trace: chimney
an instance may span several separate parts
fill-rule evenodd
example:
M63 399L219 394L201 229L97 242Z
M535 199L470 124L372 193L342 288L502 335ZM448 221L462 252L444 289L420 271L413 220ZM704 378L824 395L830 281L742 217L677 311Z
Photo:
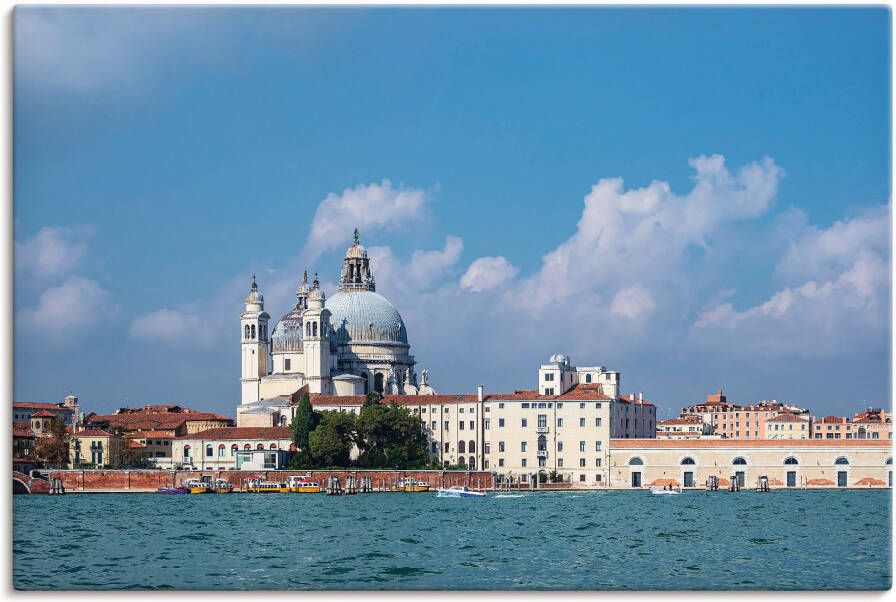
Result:
M477 385L477 401L482 402L484 397L483 393L484 389L484 386L480 384L481 385Z

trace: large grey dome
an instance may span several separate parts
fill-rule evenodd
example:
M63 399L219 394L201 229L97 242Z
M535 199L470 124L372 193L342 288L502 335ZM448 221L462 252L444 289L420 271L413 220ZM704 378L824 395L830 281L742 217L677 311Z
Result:
M303 348L303 329L302 310L295 308L291 311L282 317L273 330L271 337L273 352L301 352Z
M339 343L358 342L391 342L407 344L407 332L401 316L392 304L383 296L373 291L363 290L349 292L339 291L326 301L326 306L331 312L330 322L336 333Z

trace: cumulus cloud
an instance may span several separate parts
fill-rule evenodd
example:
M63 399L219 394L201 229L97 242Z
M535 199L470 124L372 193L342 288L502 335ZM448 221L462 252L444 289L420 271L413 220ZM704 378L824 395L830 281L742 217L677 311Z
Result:
M93 233L92 227L87 226L69 227L50 226L42 228L30 238L22 242L15 242L15 257L16 269L27 275L43 278L56 277L68 274L79 267L87 252L88 246L86 241Z
M27 307L19 310L17 317L20 325L28 335L37 334L41 343L53 345L67 343L97 326L115 309L111 302L110 294L95 281L73 275L60 285L48 288L40 296L36 307Z
M457 264L463 249L463 242L461 238L450 235L446 237L443 250L415 250L406 262L395 256L392 248L385 246L372 247L368 251L374 275L377 281L378 290L387 290L401 294L406 291L421 292L428 289L434 284L445 284L445 274Z
M638 285L628 287L624 288L617 292L610 305L610 314L619 316L630 319L636 319L641 316L648 314L655 309L655 303L649 291Z
M517 275L519 269L514 266L503 256L488 256L479 258L472 262L460 280L460 287L473 292L481 292L493 289L503 284Z
M423 216L430 198L427 192L418 188L394 187L389 179L385 179L380 183L373 183L347 188L340 194L330 193L317 207L302 254L306 261L311 262L318 258L325 251L341 247L356 226L363 231L368 229L395 230L417 221Z
M172 344L202 345L213 342L215 338L215 326L202 318L197 303L176 309L162 309L138 316L132 322L129 329L129 333L133 338L155 343Z

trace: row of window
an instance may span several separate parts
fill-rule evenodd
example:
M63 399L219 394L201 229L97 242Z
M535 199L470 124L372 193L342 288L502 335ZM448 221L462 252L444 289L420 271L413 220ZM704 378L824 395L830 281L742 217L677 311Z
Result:
M256 324L250 325L245 325L244 330L244 338L247 340L256 340L256 334L258 334L259 340L264 341L267 339L267 325L263 324L259 325L257 332L256 330Z
M644 461L639 457L636 456L629 459L628 465L633 466L639 466L644 465ZM792 456L788 456L783 462L784 465L798 465L799 463L798 459ZM745 458L739 456L732 459L732 465L747 465L747 462ZM848 465L849 461L846 457L840 456L835 459L834 464L837 465ZM696 463L694 459L690 457L685 457L680 462L681 465L695 465Z
M214 445L206 445L205 450L205 457L214 457ZM218 457L225 457L226 453L226 448L225 444L219 444L217 448L218 450ZM190 445L185 445L183 449L183 457L188 458L191 456L192 450ZM230 456L234 456L240 447L236 444L232 444L230 448ZM277 450L278 448L277 443L271 443L268 449ZM265 449L264 444L258 443L256 447L257 450L261 450ZM247 443L243 447L244 450L251 450L252 448L251 444Z

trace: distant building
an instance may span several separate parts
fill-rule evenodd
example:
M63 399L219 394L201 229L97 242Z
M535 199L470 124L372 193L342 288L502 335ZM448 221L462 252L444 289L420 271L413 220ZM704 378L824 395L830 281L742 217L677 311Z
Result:
M216 413L199 411L175 405L147 405L139 408L121 408L113 414L101 415L90 413L84 419L85 428L97 428L111 431L120 430L126 433L147 431L162 432L172 436L180 436L212 428L233 426L233 419Z
M287 427L234 427L230 428L214 428L178 437L172 441L172 460L175 466L205 470L257 470L285 468L285 461L295 448L292 441L292 430ZM257 457L252 450L267 453ZM244 460L249 466L243 466Z
M780 438L780 429L776 432L773 424L770 430L767 421L783 414L790 414L799 416L809 420L809 410L794 406L786 405L775 400L761 402L746 406L740 406L729 402L721 390L714 394L708 395L705 401L682 409L681 417L698 416L705 422L710 424L714 433L728 439L755 439Z
M790 440L799 439L807 439L811 438L809 417L805 416L787 413L782 413L770 418L765 421L766 439L786 439Z
M656 424L656 438L697 438L712 435L713 431L711 423L705 422L700 416L692 415L659 421Z
M104 468L110 461L110 452L112 433L102 429L89 428L76 430L72 435L70 446L70 464L74 469L86 465L96 468Z
M70 426L78 420L80 416L78 397L71 395L65 397L63 402L57 403L35 402L13 402L13 422L29 422L33 413L41 411L48 412L57 417L63 420L64 424Z
M892 421L891 414L876 408L869 408L864 411L855 414L853 418L836 416L826 416L820 419L815 419L812 428L812 437L816 439L892 439Z

